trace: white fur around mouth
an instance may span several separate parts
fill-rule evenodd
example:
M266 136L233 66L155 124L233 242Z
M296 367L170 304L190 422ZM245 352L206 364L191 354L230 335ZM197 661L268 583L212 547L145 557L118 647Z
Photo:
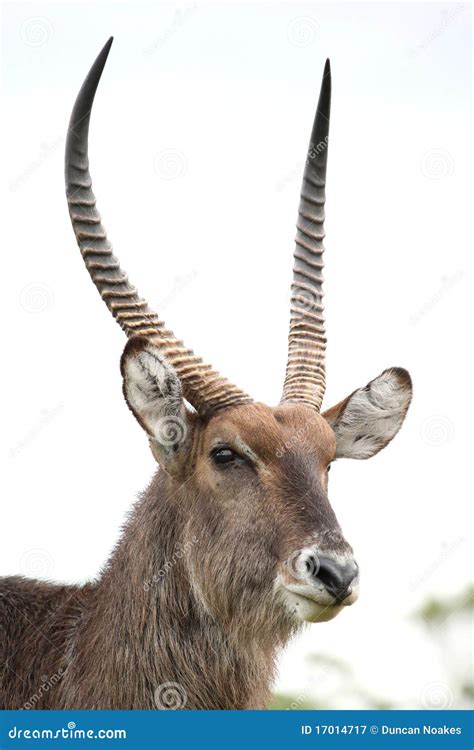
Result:
M318 591L311 587L303 585L285 585L281 580L276 583L285 606L291 614L298 620L302 622L325 622L332 619L347 606L349 606L356 601L358 594L357 587L355 587L353 593L349 596L341 603L336 603L334 599L324 590Z
M344 605L338 604L323 604L302 595L297 594L286 589L282 591L284 601L285 605L291 614L298 620L305 622L324 622L332 619L343 609Z

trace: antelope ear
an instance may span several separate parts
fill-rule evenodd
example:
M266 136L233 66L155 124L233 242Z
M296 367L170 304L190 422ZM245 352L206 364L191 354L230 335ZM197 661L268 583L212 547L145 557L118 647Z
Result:
M357 390L344 400L322 414L336 433L337 445L336 457L363 459L370 458L386 446L398 432L406 415L412 396L412 383L409 373L401 368L391 368L386 370L364 387Z
M173 475L177 473L181 463L179 459L189 445L193 420L183 401L181 384L175 369L167 363L158 348L145 338L137 336L128 341L121 359L121 371L123 378L123 391L127 404L141 426L148 434L153 455L163 468Z

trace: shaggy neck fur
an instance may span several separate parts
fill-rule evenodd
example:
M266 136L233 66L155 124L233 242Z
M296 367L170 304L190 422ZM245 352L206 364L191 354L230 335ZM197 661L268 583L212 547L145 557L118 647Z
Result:
M225 625L213 617L197 596L186 567L186 558L193 544L199 544L195 536L186 538L187 523L182 510L184 500L171 479L159 471L149 488L133 510L122 537L97 584L90 588L88 607L82 614L71 648L71 662L66 671L61 689L65 705L83 708L142 708L236 709L263 708L269 700L276 651L290 635L288 624L276 629L273 612L256 619L255 612L242 613Z
M206 561L220 518L207 499L196 497L188 485L181 488L167 475L160 471L133 510L119 542L98 581L81 587L60 585L14 577L0 580L0 708L5 709L179 709L263 709L269 701L276 653L289 637L294 627L274 598L271 579L260 575L250 581L225 561L203 578L192 573ZM223 547L229 551L229 538L222 539ZM194 569L189 561L195 552ZM214 601L211 592L220 592Z

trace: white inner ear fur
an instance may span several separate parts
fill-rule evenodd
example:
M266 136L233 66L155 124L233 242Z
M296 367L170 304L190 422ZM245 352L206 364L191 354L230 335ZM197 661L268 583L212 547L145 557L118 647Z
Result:
M124 368L124 391L128 404L151 437L157 441L162 448L175 449L182 443L186 435L186 411L183 400L181 384L175 371L164 359L156 347L149 344L141 351L132 352L125 357Z
M395 370L387 370L366 386L354 392L332 424L337 440L337 448L336 457L345 457L359 459L369 458L386 446L399 430L402 424L411 400L412 392L408 374L403 377Z

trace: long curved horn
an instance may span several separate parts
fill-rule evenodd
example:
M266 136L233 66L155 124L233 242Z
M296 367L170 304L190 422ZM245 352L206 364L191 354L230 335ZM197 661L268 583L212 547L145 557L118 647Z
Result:
M184 396L203 417L220 408L251 401L249 396L215 372L180 341L164 325L160 319L137 294L137 290L132 286L114 254L97 210L89 171L88 148L88 135L91 110L96 90L114 38L110 38L99 54L81 88L72 111L66 143L65 164L66 190L69 212L76 238L88 271L102 298L118 323L129 337L137 335L150 337L176 371L182 383Z
M326 60L317 111L315 116L303 179L297 225L294 256L294 271L292 287L288 359L282 401L297 401L304 402L320 410L325 388L325 354L326 344L322 285L325 189L331 93L331 80L330 63Z

